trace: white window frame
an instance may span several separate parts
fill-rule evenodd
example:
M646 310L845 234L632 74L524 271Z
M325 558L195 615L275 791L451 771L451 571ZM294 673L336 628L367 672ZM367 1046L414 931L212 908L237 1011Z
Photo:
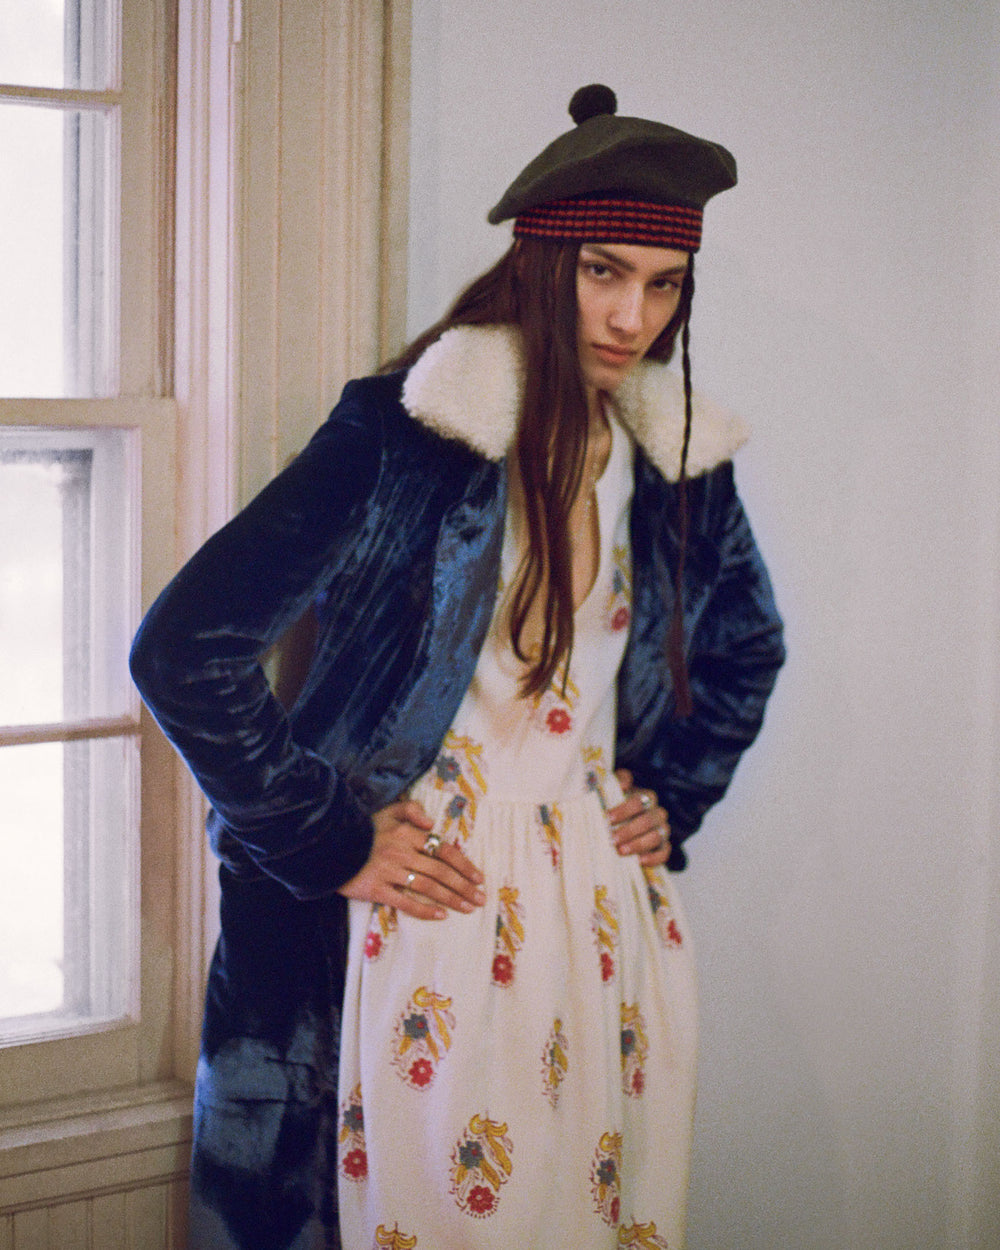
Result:
M148 590L170 565L161 555L172 546L173 500L168 486L173 469L173 445L176 410L173 401L159 397L164 389L163 344L160 332L170 310L160 286L160 261L169 245L159 224L164 219L162 170L170 154L157 139L157 117L163 113L169 85L164 79L165 34L154 6L128 2L120 28L123 76L104 89L0 87L3 102L112 112L121 138L121 159L113 162L108 219L120 263L111 266L120 276L120 304L107 313L114 342L120 323L128 328L107 372L114 398L88 399L0 398L0 423L6 426L75 429L119 427L137 431L143 465L141 485L143 584ZM58 1097L93 1087L99 1081L120 1084L144 1079L146 1065L142 1058L144 1026L135 1023L134 1014L100 1027L66 1025L63 1038L0 1047L0 1083L8 1103ZM3 742L59 741L140 732L138 700L133 696L120 723L89 722L6 731ZM150 990L154 1001L170 1000L169 979L155 978ZM111 44L118 47L118 21L112 20ZM173 885L169 880L144 882L147 889ZM137 625L137 603L127 627Z
M122 186L132 190L161 250L131 248L121 258L122 308L164 309L174 297L175 319L157 322L134 356L122 360L119 400L0 401L0 422L122 424L140 430L143 443L143 608L178 566L302 445L346 381L398 347L404 334L408 125L409 1L396 0L177 0L176 29L171 7L127 0L123 38L145 67L147 82L163 82L162 54L176 46L177 100L176 131L163 95L155 108L139 108L122 146ZM217 930L216 866L204 836L204 801L147 714L142 711L142 986L140 1019L79 1037L12 1048L0 1060L0 1088L19 1091L21 1101L0 1114L0 1246L17 1243L18 1227L90 1190L127 1189L173 1177L162 1245L183 1246L183 1191L190 1137L190 1085L196 1069L205 977ZM318 222L308 210L279 212L275 206L315 160L317 133L329 160L318 188L327 207ZM302 336L293 325L303 291L315 301L316 355L308 391L298 389L302 370L287 348ZM322 31L322 98L316 105L298 64L296 42L318 20ZM276 385L260 396L261 360L271 360ZM278 260L322 254L308 274ZM55 1247L54 1220L32 1245ZM287 86L284 99L267 103L270 84ZM320 129L299 133L304 113L317 123ZM394 172L389 194L383 184L383 167Z
M49 751L50 767L37 775L35 786L53 783L62 791L62 992L60 1001L17 1016L8 1000L0 1026L4 1046L45 1036L71 1036L138 1013L139 720L138 709L128 681L125 658L139 600L140 436L136 429L71 422L58 426L0 427L0 447L12 470L17 464L61 466L55 504L61 514L62 629L60 696L61 716L49 705L50 721L35 716L29 724L0 723L0 760L21 769L23 779L32 776L31 752L6 752L15 747L61 746L61 769ZM29 825L18 832L23 840L6 851L23 860L31 855L36 831ZM38 795L44 805L52 795Z
M7 734L7 741L121 734L142 736L141 829L133 832L139 869L140 915L135 1009L108 1023L69 1025L59 1034L0 1046L0 1244L4 1244L3 1212L32 1209L63 1194L68 1172L109 1156L110 1117L119 1121L119 1142L150 1148L150 1119L157 1119L160 1145L169 1122L171 1169L183 1169L191 1111L174 1063L177 937L183 926L175 907L176 821L173 761L132 694L125 715L114 723L35 727ZM147 604L174 569L177 402L169 396L172 370L171 291L174 19L170 7L125 0L120 32L124 72L121 81L101 90L0 87L0 100L42 107L94 107L118 111L121 130L120 156L114 171L121 198L111 215L111 234L120 240L115 304L109 315L113 334L120 323L128 328L108 380L115 395L96 399L0 398L0 425L70 430L120 428L134 431L140 447L139 486L142 602ZM158 1112L139 1116L123 1139L120 1130L124 1107L155 1107ZM136 601L128 629L137 626L141 605Z

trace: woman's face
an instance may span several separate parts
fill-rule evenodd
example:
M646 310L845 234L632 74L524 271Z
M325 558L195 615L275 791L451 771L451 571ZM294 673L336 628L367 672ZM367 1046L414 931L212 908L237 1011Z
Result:
M688 266L688 253L679 250L630 244L584 243L580 248L577 266L578 348L582 375L589 398L599 391L612 393L664 330L678 308L683 280Z

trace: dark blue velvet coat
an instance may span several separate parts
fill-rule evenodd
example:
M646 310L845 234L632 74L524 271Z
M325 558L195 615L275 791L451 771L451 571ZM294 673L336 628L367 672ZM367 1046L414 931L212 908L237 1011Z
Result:
M401 404L401 374L351 382L332 415L297 459L188 563L151 608L132 647L132 671L141 693L211 801L210 836L222 863L222 929L210 976L197 1092L191 1245L255 1250L335 1246L336 1063L345 948L345 901L335 891L363 866L371 846L371 814L394 800L430 766L472 677L494 606L506 503L506 465L414 419ZM673 869L684 867L682 844L725 790L742 753L755 738L783 653L780 626L767 576L734 486L731 461L724 459L690 481L691 529L685 576L684 622L695 712L677 721L665 655L677 554L676 489L638 447L632 508L633 620L619 680L618 759L669 810ZM310 605L320 622L314 656L297 702L287 715L268 687L259 658Z

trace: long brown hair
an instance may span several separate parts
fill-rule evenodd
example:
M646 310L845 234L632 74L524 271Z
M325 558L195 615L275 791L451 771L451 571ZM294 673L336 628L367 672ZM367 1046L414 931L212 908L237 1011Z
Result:
M545 691L563 660L568 660L573 645L573 602L569 514L583 474L589 425L586 395L579 365L576 284L579 243L524 238L516 240L495 266L471 283L458 297L448 313L383 367L383 371L408 367L449 328L461 325L513 324L520 327L524 350L525 382L516 442L517 462L524 493L528 542L513 593L511 615L513 651L528 667L521 684L524 697ZM647 352L649 358L664 361L671 357L678 329L687 323L693 291L693 261L691 257L676 315ZM541 597L543 625L539 654L527 654L524 647L525 627L533 604ZM684 662L671 644L671 669Z

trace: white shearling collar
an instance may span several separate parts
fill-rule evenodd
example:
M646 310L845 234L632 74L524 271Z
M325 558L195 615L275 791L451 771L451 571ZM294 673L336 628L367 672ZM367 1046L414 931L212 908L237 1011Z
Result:
M511 325L453 327L432 344L413 365L404 383L402 401L408 414L445 437L457 438L490 460L501 461L515 441L523 386L523 362L519 332ZM684 424L683 382L674 371L659 363L644 360L629 374L612 398L614 410L656 467L672 482L678 479ZM694 393L688 459L688 476L699 476L729 459L749 436L743 420Z

